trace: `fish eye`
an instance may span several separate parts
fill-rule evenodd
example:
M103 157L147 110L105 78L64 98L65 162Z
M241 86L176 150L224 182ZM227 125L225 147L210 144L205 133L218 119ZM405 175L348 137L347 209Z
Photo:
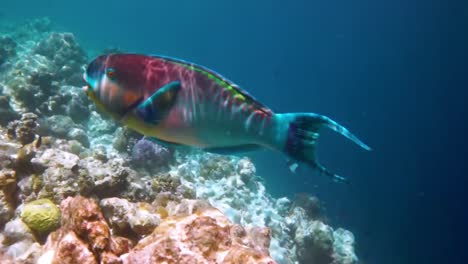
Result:
M115 71L115 69L113 68L108 68L106 71L106 76L111 79L114 79L116 74Z

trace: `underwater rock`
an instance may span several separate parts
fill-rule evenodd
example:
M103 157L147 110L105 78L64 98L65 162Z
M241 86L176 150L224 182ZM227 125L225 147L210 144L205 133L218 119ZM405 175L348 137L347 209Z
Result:
M59 263L63 264L82 263L121 263L119 256L128 252L132 246L132 242L126 238L111 236L110 229L105 220L97 203L93 200L79 196L66 198L61 204L62 216L62 227L58 230L49 235L48 239L44 247L43 252L37 263Z
M169 216L178 217L183 216L187 216L212 207L209 203L203 200L197 200L183 199L180 203L170 202L166 207Z
M114 234L125 234L130 232L130 226L128 218L130 215L134 213L134 204L125 199L115 198L108 198L101 200L100 205L102 209L103 214L109 223L112 228Z
M236 167L237 172L241 177L241 179L245 182L243 183L248 183L251 179L255 177L256 171L256 169L254 165L249 158L242 158L237 162Z
M113 147L120 152L131 152L131 149L132 151L134 145L138 142L138 138L142 136L137 133L125 127L120 127L118 128L117 128L114 134L114 139L112 143Z
M78 237L75 233L71 231L65 234L56 244L57 244L55 249L47 252L38 259L38 263L52 263L56 264L61 263L66 263L73 264L71 263L90 264L99 264L93 252L89 249L87 244ZM52 242L46 242L49 243L54 243Z
M336 264L355 264L359 262L354 252L354 238L351 232L340 228L334 231L331 227L318 220L311 219L306 211L300 207L294 207L285 220L292 235L296 249L297 259L299 263Z
M5 224L3 235L4 235L4 239L3 244L10 245L23 240L28 240L33 241L34 237L30 228L19 218L16 218L12 220Z
M16 55L16 48L17 44L16 43L13 39L9 37L3 36L4 37L0 37L0 65L1 65L5 62L12 57Z
M89 143L88 137L86 133L83 129L77 128L73 128L68 132L67 137L68 139L75 140L81 143L83 146L88 147L90 146L90 141Z
M97 203L93 200L78 196L79 197L68 198L61 202L61 207L63 214L63 223L65 223L65 229L74 231L77 235L85 240L90 246L92 251L96 253L101 253L108 248L110 240L110 230L103 216Z
M321 216L321 207L319 199L316 197L306 193L300 193L296 195L291 206L292 208L296 207L300 207L304 209L306 213L308 218L313 219L319 219Z
M333 233L334 241L333 245L334 249L333 257L334 263L347 264L353 264L358 263L358 259L354 251L354 235L349 231L341 228L337 228Z
M235 168L229 157L225 156L215 155L210 155L205 157L201 164L200 175L201 177L209 179L218 179L226 177L235 174Z
M39 164L41 164L46 167L55 168L62 168L71 170L78 165L79 157L76 155L68 152L53 148L45 150L32 161Z
M278 211L278 213L282 216L286 216L289 210L291 205L291 202L288 198L284 197L283 197L276 200L275 207Z
M105 197L109 197L114 195L126 189L127 185L128 185L127 178L132 172L127 167L123 166L122 161L114 159L104 162L93 157L87 157L87 158L80 160L79 163L80 168L84 169L87 176L85 177L92 179L94 184L93 191L101 198Z
M37 115L30 113L26 113L22 115L21 120L16 120L9 123L7 129L7 134L10 139L14 139L18 140L21 144L25 145L33 142L36 136L36 127L38 126L37 122Z
M10 220L14 215L15 208L13 204L3 191L1 191L0 194L0 226L1 226Z
M44 57L39 55L21 55L24 57L18 60L17 60L8 73L2 76L5 81L4 91L6 95L11 95L14 99L12 103L18 107L21 107L24 112L28 111L40 114L40 109L46 112L50 112L55 105L47 102L52 100L50 97L58 90L54 82L50 81L52 64ZM54 104L57 106L60 104Z
M31 241L32 240L23 240L9 246L6 252L8 255L14 257L16 262L14 263L35 263L35 261L41 253L41 247L39 243ZM2 260L2 264L3 264L3 259L0 258Z
M13 217L16 205L16 198L15 193L17 189L17 178L18 176L16 171L18 164L16 156L22 146L14 142L10 142L6 140L3 134L4 130L0 129L0 227L4 225L7 222Z
M100 136L100 135L113 133L117 127L116 127L115 123L114 123L108 119L103 118L100 114L95 111L91 111L90 118L88 124L88 130L91 135Z
M36 158L32 159L33 163L43 168L43 173L35 176L35 180L41 186L37 186L36 194L31 195L36 198L48 198L53 200L54 202L59 203L68 196L79 194L89 194L94 186L93 179L88 176L86 171L80 171L80 168L78 164L80 159L77 155L54 148L49 148L42 152L39 152ZM25 198L26 200L30 200L32 198ZM34 181L30 181L32 185Z
M119 127L115 132L115 137L113 141L113 147L120 152L124 152L128 151L128 130L122 127Z
M294 263L295 259L294 242L291 238L283 216L285 209L276 207L276 201L267 193L264 185L258 181L258 177L250 174L253 170L247 159L241 159L237 157L221 157L218 155L202 153L189 154L178 160L180 165L171 169L170 174L178 176L185 185L196 191L196 197L200 199L205 199L216 208L222 211L232 222L246 226L256 226L263 227L267 226L271 229L272 239L270 253L281 263ZM239 173L243 168L246 173L244 176L245 182ZM209 174L214 173L215 177ZM240 164L239 160L243 160Z
M0 246L0 252L3 248L9 256L15 257L15 260L20 263L35 263L35 259L40 255L41 251L41 247L39 243L35 242L36 239L32 232L24 222L20 218L16 218L10 221L6 224L3 232L4 238ZM2 264L4 259L0 257Z
M12 121L18 118L19 116L11 107L9 102L9 98L8 96L0 95L0 126L4 126L8 124L8 122Z
M69 33L58 33L52 32L45 38L39 42L34 50L34 52L43 56L52 61L54 65L54 69L58 78L62 79L66 79L66 83L70 85L80 85L82 82L80 67L86 63L86 54L77 43L73 34Z
M137 168L144 168L150 171L154 171L160 168L168 165L172 159L172 151L156 143L146 139L141 139L134 145L132 150L131 157L131 161L133 165Z
M238 225L234 225L218 210L210 207L208 208L200 208L192 213L185 216L171 217L166 217L151 235L143 239L131 250L129 254L122 256L123 263L137 263L141 264L150 263L251 263L276 263L269 255L265 244L269 239L269 232L259 232L255 234L263 237L258 241L264 241L258 244L252 240L245 229Z
M79 123L85 123L89 118L91 113L88 107L89 101L83 91L81 87L77 87L69 85L62 85L60 88L60 95L62 98L64 110L65 115L70 117L74 122Z
M89 142L88 137L82 126L75 124L71 118L67 116L61 115L55 115L44 119L41 119L40 124L41 122L41 134L46 135L51 135L56 137L65 139L76 140L85 146L89 146Z
M40 234L45 234L50 232L59 227L60 223L61 216L60 211L54 203L48 199L41 199L25 204L22 210L21 215L21 219L30 229L39 233Z
M166 173L162 173L157 175L153 178L151 185L151 186L155 193L166 192L174 193L178 190L177 189L181 184L181 182L179 178L175 177L170 174Z
M139 235L145 235L150 234L161 221L159 216L155 211L150 204L144 203L139 203L135 204L123 199L113 198L102 199L100 203L104 215L115 232L117 234L128 234L130 230Z
M333 244L334 240L333 235L333 231L330 227L319 221L311 221L304 225L300 225L295 234L295 239L297 247L297 255L299 262L304 263L310 263L325 264L332 263Z

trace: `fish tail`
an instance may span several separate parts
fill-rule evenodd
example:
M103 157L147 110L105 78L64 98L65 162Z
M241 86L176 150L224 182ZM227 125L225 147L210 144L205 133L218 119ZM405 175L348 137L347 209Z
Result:
M331 172L318 162L316 156L316 146L319 135L320 128L325 127L329 128L349 139L359 146L366 150L371 150L371 148L360 140L347 129L331 119L325 116L312 113L288 113L286 114L275 114L275 121L274 146L286 154L295 161L306 164L317 170L321 174L331 177L334 181L348 183L347 179Z

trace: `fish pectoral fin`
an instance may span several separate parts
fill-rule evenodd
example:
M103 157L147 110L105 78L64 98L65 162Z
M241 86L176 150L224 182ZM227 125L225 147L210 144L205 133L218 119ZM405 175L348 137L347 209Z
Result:
M296 173L298 168L299 168L299 164L296 161L292 160L288 160L287 163L289 169L292 173Z
M261 149L262 147L258 145L254 144L247 144L243 145L235 146L223 147L219 147L203 148L204 151L217 154L226 155L230 155L241 154L246 152L255 151Z
M165 118L176 101L178 93L181 89L181 83L178 81L174 81L167 84L160 88L143 102L137 106L136 110L136 114L146 122L156 124L161 120Z

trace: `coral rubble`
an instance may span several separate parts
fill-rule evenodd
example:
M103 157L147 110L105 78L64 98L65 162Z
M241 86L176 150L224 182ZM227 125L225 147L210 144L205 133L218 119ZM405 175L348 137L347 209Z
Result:
M189 149L175 149L144 138L136 133L115 124L99 114L81 92L81 68L87 61L86 53L79 45L73 34L52 32L50 20L41 19L10 27L0 41L0 263L270 263L357 264L358 259L354 251L354 237L351 232L340 228L334 229L327 224L318 199L307 194L300 194L292 201L285 197L277 199L269 195L251 160L247 158L209 154Z

